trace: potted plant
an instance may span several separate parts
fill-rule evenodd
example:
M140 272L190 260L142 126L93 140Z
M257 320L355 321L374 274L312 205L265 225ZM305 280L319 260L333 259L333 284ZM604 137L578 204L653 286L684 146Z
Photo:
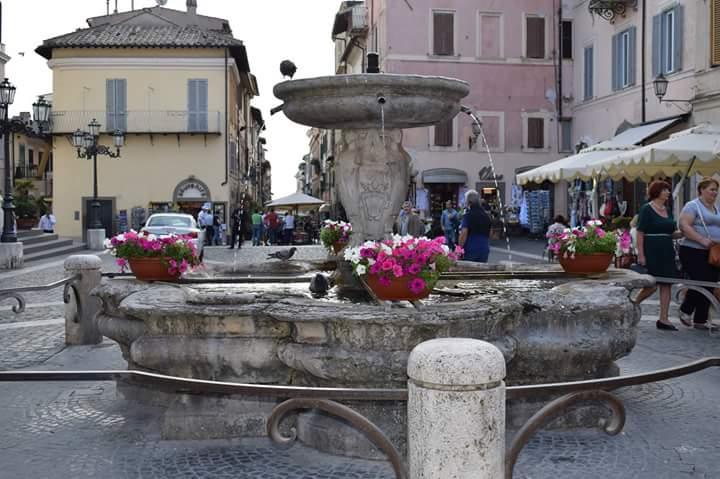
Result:
M555 241L549 247L559 259L560 264L567 273L597 273L606 271L619 247L618 237L615 233L604 231L601 220L591 220L583 227L578 227L554 234L547 235Z
M169 281L176 280L183 273L193 268L201 263L194 244L190 235L178 235L172 234L159 236L143 232L138 233L133 230L106 240L105 245L112 255L117 257L116 262L124 273L128 265L138 279L148 281L158 280Z
M368 241L358 247L346 249L344 257L351 262L355 274L362 278L378 299L386 300L416 300L429 296L441 273L448 271L462 254L462 248L458 247L452 252L446 244L443 236L433 240L408 236L402 237L396 234L392 240L376 241Z
M341 221L325 220L320 233L320 239L325 248L336 255L347 245L352 234L352 226L350 223Z
M31 180L27 179L18 179L15 183L15 191L14 200L17 225L17 230L31 229L37 225L39 219L38 212L38 205L33 193L36 188Z

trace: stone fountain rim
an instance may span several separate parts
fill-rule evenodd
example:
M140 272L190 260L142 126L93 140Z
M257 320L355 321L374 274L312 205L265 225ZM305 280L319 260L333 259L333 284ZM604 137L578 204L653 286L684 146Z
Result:
M444 87L445 90L456 91L459 97L463 98L469 94L470 86L468 82L455 78L440 76L431 76L412 74L400 74L381 73L377 74L347 74L315 77L295 80L289 80L274 85L273 92L276 97L283 100L295 96L326 96L326 92L319 93L316 89L325 88L337 88L341 87L348 92L354 87L365 87L370 86L380 88L406 87L410 84L414 89L421 88L432 90ZM378 92L369 92L372 96ZM418 96L414 94L408 96Z

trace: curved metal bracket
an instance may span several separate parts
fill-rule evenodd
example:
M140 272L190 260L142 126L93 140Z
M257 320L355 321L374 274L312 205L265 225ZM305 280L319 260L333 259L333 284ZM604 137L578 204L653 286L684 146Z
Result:
M673 286L673 297L676 303L682 303L684 298L681 298L681 294L685 293L686 294L688 290L691 290L701 294L709 301L711 306L717 311L720 311L720 302L716 296L708 291L705 287L685 284L686 283L680 283Z
M612 414L609 420L604 418L600 419L599 426L606 434L615 435L621 432L625 424L626 415L624 406L618 398L609 392L600 390L592 390L567 394L554 400L535 413L516 434L506 455L505 466L505 479L512 479L514 467L520 453L537 431L550 420L566 410L571 406L579 402L592 401L603 401L612 409Z
M76 314L74 315L73 322L78 324L82 316L81 312L82 306L79 293L75 284L71 283L65 283L63 291L63 301L65 304L69 304L71 299L73 299L71 295L71 290L74 297L76 309Z
M24 297L20 294L16 292L8 292L0 294L0 301L7 299L12 299L16 300L18 304L12 306L12 311L17 314L21 313L25 311L26 303Z
M267 421L267 431L270 438L278 444L290 444L297 438L295 427L291 428L291 437L283 436L279 429L280 422L288 414L294 411L309 409L318 409L347 421L356 429L364 433L376 447L386 454L393 467L397 479L408 479L408 474L400 454L387 437L376 425L360 414L348 407L336 402L323 399L297 398L285 401L274 408Z

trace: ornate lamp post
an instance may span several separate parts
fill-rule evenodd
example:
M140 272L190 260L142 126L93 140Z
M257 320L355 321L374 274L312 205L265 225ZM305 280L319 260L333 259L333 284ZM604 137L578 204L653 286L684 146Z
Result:
M19 122L14 122L9 119L9 107L14 101L16 87L11 84L6 77L0 84L0 127L4 140L4 167L5 171L4 192L3 205L2 203L4 221L2 235L0 238L0 242L5 243L17 243L17 237L15 223L15 207L13 203L13 192L12 175L10 161L10 134L18 129L20 125Z
M84 131L77 129L73 135L73 145L77 150L77 154L78 158L93 159L93 199L91 205L90 219L88 223L90 229L104 229L100 217L100 203L98 199L97 158L98 155L104 155L113 158L120 158L120 150L124 145L124 133L119 130L115 130L113 136L115 151L112 151L111 147L98 144L100 134L101 124L94 118L88 125L88 131Z

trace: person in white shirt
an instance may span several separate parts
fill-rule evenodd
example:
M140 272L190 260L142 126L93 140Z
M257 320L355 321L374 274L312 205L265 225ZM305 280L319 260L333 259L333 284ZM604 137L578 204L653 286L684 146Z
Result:
M48 233L54 233L54 227L56 223L56 219L51 210L48 210L40 219L39 223L39 227L43 232Z
M291 212L287 212L284 218L283 233L285 243L289 245L293 243L294 223L294 217Z

